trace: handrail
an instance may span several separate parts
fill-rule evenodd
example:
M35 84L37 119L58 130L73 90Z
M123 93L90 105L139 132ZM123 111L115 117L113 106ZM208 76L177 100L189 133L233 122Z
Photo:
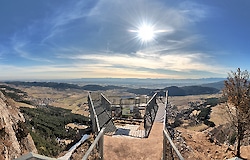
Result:
M112 110L111 105L112 103L105 97L103 93L101 93L101 104L103 108L107 111L109 117L112 118Z
M146 106L148 106L155 97L157 94L156 92L150 99L147 103Z
M181 154L178 149L177 149L175 145L168 134L166 130L165 129L163 130L164 138L165 140L165 136L169 142L170 143L172 148L173 148L177 155L180 160L184 160L183 156Z
M101 131L100 130L100 127L97 115L94 108L93 102L91 96L90 92L89 94L88 92L88 96L90 100L91 108L93 112L95 120L97 127L97 132ZM92 123L92 125L93 125L93 124Z
M180 160L184 160L183 156L181 154L173 142L166 129L168 122L167 112L168 102L168 91L166 91L165 109L164 121L163 128L163 155L162 159L165 160L166 160L166 150L167 152L166 145L166 139L167 137L167 141L170 143L170 147L174 149L174 151L177 155L179 159ZM170 153L172 157L173 155L172 150Z
M99 148L100 158L103 159L103 137L105 128L103 127L96 138L95 139L94 141L89 148L82 159L83 160L87 160L89 156L93 150L94 148L97 144L99 141Z
M105 97L103 93L101 93L101 96L110 104L112 103Z
M156 99L157 93L155 93L150 99L147 103L145 108L144 123L145 133L145 137L146 139L149 135L153 125L153 123L155 119L158 107L158 105L156 103Z

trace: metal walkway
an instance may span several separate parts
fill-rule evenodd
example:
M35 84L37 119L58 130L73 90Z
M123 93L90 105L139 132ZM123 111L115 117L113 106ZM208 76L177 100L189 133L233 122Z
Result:
M159 99L157 99L158 110L156 115L155 122L158 122L163 123L164 122L165 108L165 103Z

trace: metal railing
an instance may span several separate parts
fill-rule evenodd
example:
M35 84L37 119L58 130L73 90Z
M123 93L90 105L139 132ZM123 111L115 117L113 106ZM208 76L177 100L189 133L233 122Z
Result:
M104 134L106 134L115 130L116 130L116 128L113 123L111 115L109 115L106 109L106 108L111 106L111 104L105 96L102 93L100 97L98 94L94 94L94 103L91 97L91 95L89 92L88 97L88 102L90 114L90 116L92 124L92 132L93 130L95 140L94 141L82 159L87 160L88 158L102 160L103 158L103 146Z
M167 112L168 102L168 90L166 93L165 107L166 106L165 110L163 130L163 153L162 160L176 160L174 159L184 160L183 156L181 154L173 142L170 136L169 137L169 132L167 128L168 122Z
M92 158L96 160L103 160L103 148L104 136L104 132L105 128L102 128L98 135L97 136L94 141L91 145L89 149L87 151L82 159L83 160L88 160L89 156L93 155L91 156L94 156Z
M176 160L174 159L184 160L183 156L181 154L177 148L176 147L169 135L167 130L165 129L163 129L163 158L161 159L166 160Z
M101 104L104 109L106 109L106 110L110 115L111 117L112 115L111 102L104 96L105 95L101 93Z
M100 131L100 127L98 119L93 103L91 96L90 92L89 94L88 92L88 102L90 114L90 116L92 124L92 130L94 134L95 132L95 134L99 132Z
M148 137L152 128L154 120L155 120L156 115L158 108L156 101L156 99L157 93L155 93L147 103L145 110L144 121L145 137Z

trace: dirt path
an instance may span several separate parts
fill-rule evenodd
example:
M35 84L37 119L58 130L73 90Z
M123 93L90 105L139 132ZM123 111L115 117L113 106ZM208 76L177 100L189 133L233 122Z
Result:
M127 137L123 136L105 136L104 139L104 159L121 160L119 159L128 160L160 160L162 156L162 144L163 132L162 134L163 124L161 123L154 123L149 138L143 138L143 139Z

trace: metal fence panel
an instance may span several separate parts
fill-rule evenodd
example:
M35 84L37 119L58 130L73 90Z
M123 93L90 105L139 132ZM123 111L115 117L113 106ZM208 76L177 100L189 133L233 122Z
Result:
M165 109L164 121L163 134L163 152L162 159L165 160L176 160L174 159L184 160L183 156L181 154L173 142L171 138L168 133L167 127L168 123L168 119L167 114L168 108L167 108L169 104L168 103L168 91L166 91L166 99L165 104L166 108Z
M152 128L154 120L155 119L158 108L158 106L156 102L156 97L157 93L156 92L148 102L146 106L146 109L144 117L144 123L145 133L145 137L148 137Z

